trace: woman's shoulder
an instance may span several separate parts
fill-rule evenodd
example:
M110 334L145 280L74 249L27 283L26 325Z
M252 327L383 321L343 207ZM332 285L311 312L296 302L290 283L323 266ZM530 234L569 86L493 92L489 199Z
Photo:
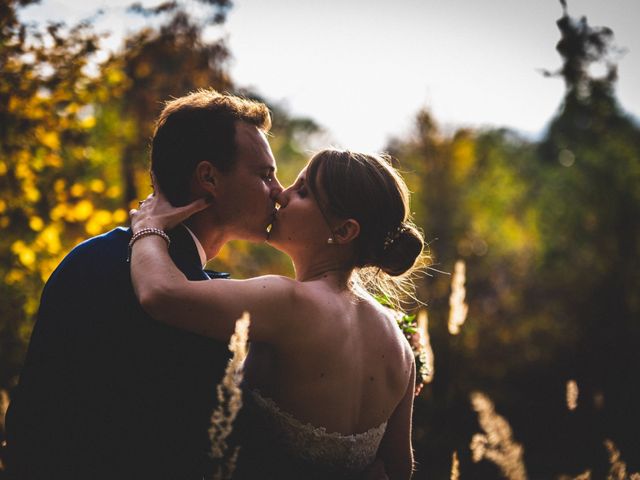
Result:
M376 328L371 328L371 334L377 338L376 343L379 349L386 351L385 358L393 358L396 371L401 365L403 371L410 368L414 360L412 349L408 341L401 330L398 325L398 318L401 313L382 305L372 297L369 294L364 300L370 313L370 318L376 318Z

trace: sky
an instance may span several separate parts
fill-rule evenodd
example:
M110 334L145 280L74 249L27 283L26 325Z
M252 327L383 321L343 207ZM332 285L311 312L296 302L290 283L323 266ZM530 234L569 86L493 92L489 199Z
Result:
M382 151L390 138L410 136L417 111L427 108L446 132L461 127L510 127L529 137L539 136L560 105L565 87L561 79L542 77L541 69L556 70L562 63L555 49L560 34L554 22L563 14L559 0L236 0L225 24L209 34L225 38L232 54L229 71L237 86L254 89L269 100L282 103L292 114L310 117L327 130L326 142L353 150ZM608 26L614 30L616 45L627 50L619 60L618 96L623 107L638 119L640 115L640 0L568 0L569 12L574 18L586 15L591 26ZM26 8L22 16L27 19L77 21L102 8L97 27L114 32L106 44L112 48L119 46L124 33L139 27L141 21L124 12L132 0L42 0L41 5ZM153 6L160 2L148 0L141 3Z

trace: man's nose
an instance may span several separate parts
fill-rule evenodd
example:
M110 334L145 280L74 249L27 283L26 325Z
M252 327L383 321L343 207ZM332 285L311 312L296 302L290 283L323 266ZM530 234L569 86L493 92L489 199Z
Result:
M274 201L275 201L279 203L281 202L277 199L282 193L284 189L283 187L277 178L274 178L275 181L272 184L270 194L270 198Z
M287 203L288 205L289 195L290 189L286 189L286 190L281 187L279 192L277 196L273 199L279 204L280 208L286 207Z

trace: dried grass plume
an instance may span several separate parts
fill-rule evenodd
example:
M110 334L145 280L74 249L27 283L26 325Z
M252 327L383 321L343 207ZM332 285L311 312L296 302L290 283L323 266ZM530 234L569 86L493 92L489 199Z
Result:
M451 469L450 480L459 480L460 476L459 467L459 462L458 458L457 451L454 451L452 455L452 464Z
M622 460L620 452L613 441L609 439L605 439L604 444L609 456L610 469L607 476L607 480L640 480L640 473L638 472L627 475L627 468L626 463Z
M485 434L475 434L472 438L470 446L474 463L486 459L496 464L507 479L512 480L526 480L527 476L523 460L524 448L512 439L512 430L506 419L496 413L493 402L484 394L480 392L472 392L471 397L472 408L478 413L479 426L484 430Z
M448 324L449 332L453 335L458 334L467 317L468 310L468 306L465 302L466 291L465 287L466 275L465 261L458 260L455 265L454 273L452 277L451 292L449 301L450 307L450 312Z
M243 379L243 363L247 355L247 346L250 317L248 313L244 312L241 318L236 321L234 334L230 338L229 349L233 354L227 365L224 377L217 387L218 406L214 411L211 418L211 426L209 430L209 434L211 441L211 452L213 457L217 459L224 459L227 454L228 446L226 440L233 430L233 424L243 404L240 385ZM232 477L239 451L237 446L228 458L226 462L222 462L217 472L213 475L213 479L226 479Z
M577 408L579 392L578 386L575 380L572 379L567 381L566 386L566 403L569 410L572 411Z

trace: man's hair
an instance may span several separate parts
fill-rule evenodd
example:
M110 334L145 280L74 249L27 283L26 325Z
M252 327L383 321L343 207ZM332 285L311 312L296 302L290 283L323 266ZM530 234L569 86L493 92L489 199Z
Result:
M219 170L226 173L235 168L237 148L235 139L236 123L239 121L254 125L266 133L271 126L271 118L267 106L262 103L239 97L220 93L212 89L196 91L185 96L168 101L159 116L152 139L151 158L151 168L161 189L171 203L176 206L187 204L190 199L190 182L196 166L200 161L208 161Z

